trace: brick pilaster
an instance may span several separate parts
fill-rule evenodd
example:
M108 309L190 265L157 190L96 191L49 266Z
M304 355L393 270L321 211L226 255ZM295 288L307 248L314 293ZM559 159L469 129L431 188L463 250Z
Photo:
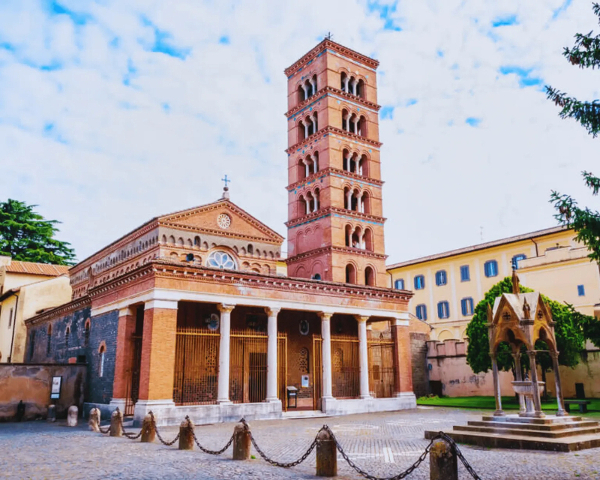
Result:
M392 325L392 337L394 341L394 359L395 381L395 389L397 394L410 392L413 393L410 336L409 326Z
M132 337L135 331L135 315L132 309L127 308L119 311L119 315L117 331L116 347L115 370L113 385L113 399L122 399L126 398L131 377L131 372L133 357L133 346Z
M150 302L146 306L144 313L144 320L140 376L140 385L139 396L140 400L154 400L173 399L173 393L176 340L177 308L158 308Z

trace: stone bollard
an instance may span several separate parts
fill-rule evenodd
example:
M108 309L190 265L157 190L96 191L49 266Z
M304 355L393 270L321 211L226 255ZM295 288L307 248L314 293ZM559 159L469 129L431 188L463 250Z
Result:
M251 435L249 425L247 429L243 424L240 423L234 427L233 454L233 460L249 460L251 456L250 454L251 446Z
M117 407L115 411L112 413L111 418L110 432L110 436L117 437L122 437L122 415L118 407Z
M78 407L76 406L72 406L68 408L67 422L67 426L72 427L76 427L78 423Z
M47 422L55 422L56 420L56 406L54 405L49 405L48 407L47 418Z
M433 444L430 453L430 480L458 480L457 457L456 453L451 445L444 440L436 440Z
M317 436L316 471L316 476L333 477L337 475L337 450L336 443L329 432L326 430L322 430Z
M155 441L156 432L155 425L150 414L148 414L144 417L142 427L141 442L146 443L151 443Z
M187 417L180 425L179 450L192 450L194 445L193 428L193 424Z
M101 414L99 409L97 408L92 408L89 413L89 419L88 423L90 430L91 430L95 432L100 433L100 427L99 429L101 418Z

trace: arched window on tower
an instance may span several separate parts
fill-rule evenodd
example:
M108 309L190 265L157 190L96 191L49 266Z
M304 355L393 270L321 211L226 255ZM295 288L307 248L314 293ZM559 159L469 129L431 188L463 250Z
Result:
M376 285L375 284L375 275L374 271L372 267L369 266L365 268L365 285L372 286Z
M363 80L361 79L360 79L357 84L357 91L356 95L364 99L365 97L365 84Z
M353 264L348 264L346 267L346 283L352 284L356 284L356 269Z
M368 251L374 251L373 238L373 234L370 228L365 229L364 238L364 248Z
M357 127L355 133L356 133L361 136L366 137L367 135L367 124L365 116L360 116L360 117L357 121Z
M299 205L298 210L298 216L303 216L309 213L308 206L307 202L303 195L301 195L298 201Z
M299 142L303 141L306 137L306 127L302 120L298 124L298 142Z
M364 213L369 214L371 213L371 201L369 193L365 191L362 195L361 199L360 200L360 213Z
M349 130L349 122L348 124L349 118L349 113L347 109L343 109L341 119L342 117L342 127L341 125L342 130L347 131Z
M344 91L342 92L347 92L348 90L348 83L349 79L347 74L344 72L342 72L340 76L340 81L341 79L340 86L340 90Z
M368 177L369 176L368 165L368 160L366 155L362 155L360 158L358 166L358 174L362 176Z
M317 78L316 73L311 79L310 84L311 82L312 90L312 95L314 95L316 94L318 89Z
M103 377L104 376L105 356L106 349L105 345L101 345L99 351L99 358L98 373L99 377Z

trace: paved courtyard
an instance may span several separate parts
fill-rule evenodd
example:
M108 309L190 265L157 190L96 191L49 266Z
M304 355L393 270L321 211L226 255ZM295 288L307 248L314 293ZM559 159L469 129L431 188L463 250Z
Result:
M86 426L74 428L43 422L0 424L0 479L161 479L165 480L194 479L304 479L315 478L315 452L304 463L291 469L276 468L266 463L252 450L257 458L246 462L232 462L230 449L219 457L204 454L196 448L192 451L179 451L176 446L168 447L159 444L144 444L124 438L113 438L88 431ZM354 462L372 474L383 477L395 475L411 465L420 455L428 443L422 436L425 429L443 430L480 416L479 412L454 409L422 407L416 410L393 413L338 417L251 422L251 429L260 447L273 458L280 461L291 461L303 454L324 422L330 426ZM600 479L599 449L570 453L494 450L461 445L464 455L483 479ZM234 424L196 426L196 435L203 446L213 449L221 448L232 434ZM362 478L350 468L342 458L338 456L339 478L350 479ZM429 479L429 464L427 459L408 479ZM166 440L175 438L177 427L158 429ZM459 463L460 479L472 478Z

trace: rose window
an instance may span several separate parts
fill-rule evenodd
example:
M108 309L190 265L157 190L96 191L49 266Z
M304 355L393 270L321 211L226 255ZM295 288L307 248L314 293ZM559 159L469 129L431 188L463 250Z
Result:
M217 218L217 223L220 228L225 229L229 228L231 224L231 218L229 215L222 213L224 214L220 214Z
M212 253L209 257L206 264L210 267L224 269L236 269L236 264L234 260L227 252L217 251Z

